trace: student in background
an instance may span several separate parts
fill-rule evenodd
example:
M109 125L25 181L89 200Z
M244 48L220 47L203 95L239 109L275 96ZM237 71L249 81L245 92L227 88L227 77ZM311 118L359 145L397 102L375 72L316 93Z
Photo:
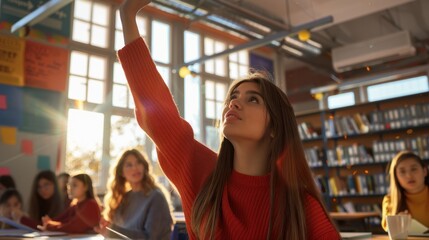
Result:
M305 239L330 240L341 239L339 234L326 211L306 160L301 142L293 109L286 96L268 77L262 74L253 74L242 80L232 83L226 98L221 121L222 125L220 130L222 137L218 155L194 139L194 133L190 124L180 117L177 107L168 88L157 70L144 41L140 36L135 19L137 12L151 1L147 0L123 0L120 10L124 37L126 45L118 54L136 104L136 118L140 126L156 144L160 164L164 172L177 188L181 196L188 231L191 239Z
M57 217L51 219L48 215L42 218L43 226L38 228L42 230L59 231L69 233L87 233L92 231L93 227L97 226L100 220L100 208L93 190L92 181L89 175L85 174L79 174L72 177L69 184L69 194L72 199L72 203L68 209L67 209Z
M410 214L413 218L429 228L429 182L428 169L420 157L409 151L401 151L393 158L388 169L390 182L390 193L384 197L382 207L383 216L382 217L382 226L385 231L387 231L387 225L386 216L391 215L406 214Z
M23 206L22 198L20 194L17 190L13 188L9 188L4 191L2 195L0 195L0 216L11 219L16 221L17 219L16 213L22 214ZM0 222L0 229L10 228L9 227L9 226L2 222Z
M6 189L11 188L16 188L16 185L14 180L12 176L8 175L1 175L0 178L0 196Z
M65 209L70 206L71 200L68 195L68 193L67 186L69 181L70 175L67 173L65 172L58 174L57 178L61 200L63 203L64 204L63 207Z
M21 214L20 222L23 224L35 229L37 229L37 225L42 224L42 217L47 216L51 217L55 217L60 214L63 209L63 205L61 201L59 190L55 173L49 170L45 170L38 173L34 179L30 196L29 209L29 218L23 214ZM18 217L20 215L17 213Z
M101 222L99 227L94 230L105 236L112 237L118 237L106 228L108 227L132 239L143 239L166 240L170 239L171 234L172 222L169 205L163 193L160 188L155 182L154 177L151 175L149 163L146 157L136 149L132 149L124 152L113 169L111 175L108 186L108 191L104 200L105 204L104 217Z

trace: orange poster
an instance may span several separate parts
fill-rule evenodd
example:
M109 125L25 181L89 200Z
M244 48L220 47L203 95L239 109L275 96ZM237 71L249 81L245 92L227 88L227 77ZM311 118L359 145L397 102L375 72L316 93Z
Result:
M41 88L49 90L64 92L65 91L68 74L69 50L60 47L56 47L30 41L26 41L25 60L25 85L32 87Z
M7 35L0 35L0 83L18 86L24 86L24 67L23 69L24 61L24 57L25 41L19 38Z

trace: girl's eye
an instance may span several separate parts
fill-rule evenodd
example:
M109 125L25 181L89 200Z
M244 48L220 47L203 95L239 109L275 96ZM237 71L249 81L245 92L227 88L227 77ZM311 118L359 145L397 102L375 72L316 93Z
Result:
M252 102L259 103L259 101L257 97L253 97L253 96L249 98L249 102Z
M230 96L230 101L237 98L235 94L234 94Z

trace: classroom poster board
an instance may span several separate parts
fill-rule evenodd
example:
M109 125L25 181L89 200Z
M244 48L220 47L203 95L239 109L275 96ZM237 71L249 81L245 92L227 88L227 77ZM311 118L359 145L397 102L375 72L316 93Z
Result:
M24 39L21 39L13 36L5 35L0 35L0 84L6 84L18 86L24 86L24 61L25 43Z
M48 90L64 92L65 91L68 74L69 54L69 50L60 47L56 47L32 41L26 41L25 62L25 85L31 87L47 89Z
M0 84L0 126L12 126L17 127L21 125L22 119L22 113L23 109L22 100L22 88L8 85Z

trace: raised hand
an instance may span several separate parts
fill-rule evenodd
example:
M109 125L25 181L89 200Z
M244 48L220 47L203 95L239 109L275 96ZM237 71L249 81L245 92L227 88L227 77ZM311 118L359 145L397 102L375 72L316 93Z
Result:
M121 5L120 8L120 15L122 23L123 29L124 40L125 44L127 44L131 42L140 37L140 36L137 25L135 20L137 14L140 10L151 2L151 0L124 0Z

